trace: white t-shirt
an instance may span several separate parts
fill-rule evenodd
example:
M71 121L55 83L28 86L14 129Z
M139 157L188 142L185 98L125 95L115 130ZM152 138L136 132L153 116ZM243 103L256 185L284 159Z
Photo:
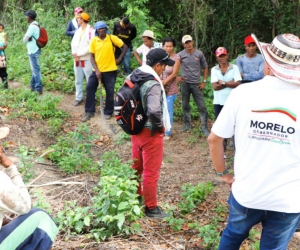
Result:
M242 80L239 70L237 66L230 63L229 62L229 66L225 75L223 75L220 69L219 65L216 66L211 69L211 82L218 82L218 80L221 80L226 82L234 80L234 82L237 82ZM233 88L226 87L226 88L216 91L214 89L214 97L213 104L224 105L229 95Z
M152 48L150 48L143 44L139 47L136 50L136 51L139 55L142 54L142 65L146 65L146 56L150 50L156 48L160 48L160 44L156 42L155 41Z
M245 207L257 209L291 213L300 212L300 201L299 197L300 185L300 85L285 82L275 77L267 76L261 80L250 84L241 85L232 91L217 120L211 129L213 133L223 138L229 138L235 134L235 140L236 150L234 166L235 181L232 186L232 191L234 196L239 203Z

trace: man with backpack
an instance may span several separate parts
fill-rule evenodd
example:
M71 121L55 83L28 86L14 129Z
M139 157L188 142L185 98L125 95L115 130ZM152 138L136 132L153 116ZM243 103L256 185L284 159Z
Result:
M40 36L40 29L37 21L35 21L37 15L35 11L31 10L30 10L24 13L29 24L29 26L26 33L23 38L23 41L27 43L27 49L29 57L30 66L32 73L31 81L30 82L30 86L31 90L36 92L41 95L43 92L42 79L40 70L39 59L41 52L41 51L36 42L37 38L38 40Z
M78 19L78 23L80 27L75 33L71 43L72 53L74 60L74 66L75 82L76 94L75 101L73 105L77 106L82 103L84 98L83 93L83 81L85 76L87 82L92 72L92 66L90 60L90 56L89 47L91 39L94 37L94 29L88 24L90 19L89 15L83 11Z
M100 81L102 82L106 92L106 103L104 111L104 116L106 120L110 119L114 110L114 88L116 80L117 74L117 65L120 64L126 52L127 48L126 44L120 39L117 36L111 35L105 22L99 20L94 26L95 30L95 36L91 41L89 50L91 54L90 57L91 63L95 71L90 75L86 88L85 116L82 118L82 122L86 122L95 115L95 94ZM114 53L114 46L122 48L122 52L120 56L116 59Z
M131 136L132 146L132 157L134 161L132 167L137 171L137 175L142 178L138 188L139 199L141 200L144 195L145 212L146 216L153 218L161 219L168 216L157 205L157 183L159 178L161 165L163 156L163 142L164 130L169 131L171 127L170 122L163 85L159 77L164 70L166 66L173 66L175 62L169 58L169 54L160 48L155 48L157 49L150 50L146 57L146 64L135 70L133 72L128 78L134 83L140 85L140 98L145 113L148 119L140 133Z

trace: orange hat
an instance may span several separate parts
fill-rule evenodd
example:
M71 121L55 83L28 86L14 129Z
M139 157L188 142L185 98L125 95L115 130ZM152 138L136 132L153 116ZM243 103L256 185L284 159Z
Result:
M88 22L90 21L90 19L89 15L85 12L84 12L80 14L80 17L84 20Z

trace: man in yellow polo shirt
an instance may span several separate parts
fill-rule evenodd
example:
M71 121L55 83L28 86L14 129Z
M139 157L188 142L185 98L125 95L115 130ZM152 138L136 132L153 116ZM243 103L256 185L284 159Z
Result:
M93 73L89 77L86 89L85 115L82 119L83 123L87 121L95 115L95 94L98 86L99 80L101 80L106 92L106 98L104 111L104 115L105 119L110 119L114 110L114 86L116 81L117 73L117 65L120 64L127 50L127 46L123 42L123 41L116 36L109 33L107 26L103 21L99 21L94 25L95 31L95 36L92 40L90 44L90 51L91 55L90 57L91 63L94 69ZM120 58L115 59L114 50L115 52L115 46L122 48L122 52L119 57Z

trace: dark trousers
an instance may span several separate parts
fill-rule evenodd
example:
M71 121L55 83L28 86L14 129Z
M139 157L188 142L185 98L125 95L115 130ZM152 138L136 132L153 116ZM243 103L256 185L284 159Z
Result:
M198 87L199 84L192 84L184 82L181 84L182 102L182 106L184 114L184 120L186 124L190 124L191 122L191 117L190 98L191 93L193 97L200 114L205 115L207 115L207 110L205 105L203 93Z
M215 104L214 105L215 119L217 119L219 114L220 114L221 111L223 107L223 105Z
M116 80L117 75L117 71L111 71L109 72L103 72L101 73L102 77L102 81L103 87L104 87L106 92L106 96L104 112L105 115L112 115L114 110L114 88ZM90 75L86 88L86 93L85 112L88 113L95 113L95 93L96 93L99 82L95 72L94 72Z

